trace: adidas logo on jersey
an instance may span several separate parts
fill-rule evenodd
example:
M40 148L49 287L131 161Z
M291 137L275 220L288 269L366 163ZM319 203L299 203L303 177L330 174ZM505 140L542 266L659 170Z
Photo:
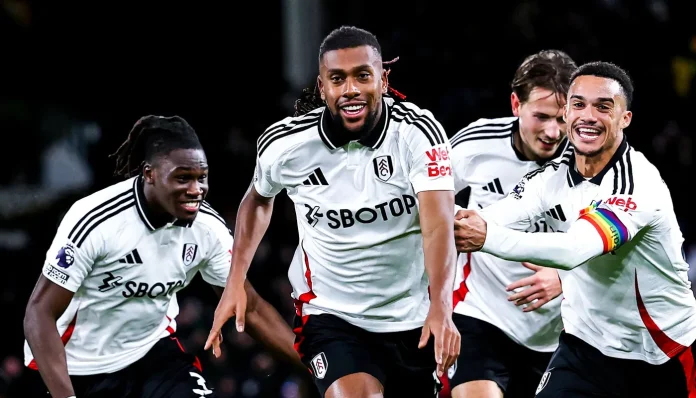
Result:
M329 185L323 173L320 168L316 168L309 176L306 180L303 181L303 185L307 186L316 185Z
M503 195L505 195L503 189L499 180L499 178L495 178L492 182L490 182L485 186L483 186L482 190Z
M567 220L560 204L558 204L552 208L547 211L546 210L546 214L555 219L564 222Z
M138 253L137 249L135 249L125 257L119 260L119 263L138 264L143 264L142 260Z

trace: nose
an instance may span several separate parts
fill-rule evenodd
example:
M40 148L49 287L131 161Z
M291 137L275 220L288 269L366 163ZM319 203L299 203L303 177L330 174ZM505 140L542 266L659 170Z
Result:
M187 188L187 192L186 192L188 196L197 197L202 195L205 189L204 185L202 184L198 181L194 181L189 184Z
M561 128L558 122L551 122L553 123L549 123L548 127L545 129L544 133L547 137L548 139L553 140L557 140L560 138L561 134Z
M348 78L344 87L345 87L345 92L344 90L343 96L348 98L351 99L356 97L360 95L360 90L357 83L355 80L356 79Z

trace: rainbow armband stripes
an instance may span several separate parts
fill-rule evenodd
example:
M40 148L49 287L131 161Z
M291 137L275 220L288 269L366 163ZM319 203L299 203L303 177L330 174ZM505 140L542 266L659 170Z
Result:
M604 247L603 252L607 253L615 250L622 245L628 240L629 236L627 228L611 210L604 208L596 208L602 201L593 204L587 208L581 211L581 215L579 219L583 219L592 224L602 238Z

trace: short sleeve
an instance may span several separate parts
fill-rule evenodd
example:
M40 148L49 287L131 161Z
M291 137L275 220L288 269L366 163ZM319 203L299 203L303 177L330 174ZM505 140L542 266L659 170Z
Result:
M442 190L447 191L454 191L454 182L452 166L450 157L451 147L448 139L440 123L426 110L422 110L415 123L410 125L410 130L407 135L409 142L410 157L409 168L409 179L415 192Z
M214 225L211 229L209 237L211 246L211 250L207 261L203 262L199 271L204 281L212 285L217 286L224 287L226 283L230 270L233 244L233 237L231 233L221 221L218 225Z
M88 231L83 219L84 213L83 207L79 201L71 207L62 220L50 247L47 252L42 272L46 278L72 292L77 292L86 276L90 273L104 246L104 240L98 230Z

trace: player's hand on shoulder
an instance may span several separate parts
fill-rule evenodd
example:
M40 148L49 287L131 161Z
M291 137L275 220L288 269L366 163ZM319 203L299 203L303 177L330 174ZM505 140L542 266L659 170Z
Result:
M535 272L531 276L521 279L507 286L506 290L510 292L521 288L523 289L509 296L508 301L514 302L516 306L525 306L522 311L527 312L536 310L560 295L562 292L561 282L557 270L523 262L522 265Z
M485 221L476 211L463 209L458 211L455 216L454 226L455 244L458 252L468 252L477 251L481 249L485 241L487 230L487 225Z
M221 353L220 348L222 341L222 328L231 317L236 317L236 328L239 333L244 331L247 300L247 291L243 288L232 289L226 288L221 298L215 311L213 324L204 348L206 350L212 347L215 357L219 357Z

